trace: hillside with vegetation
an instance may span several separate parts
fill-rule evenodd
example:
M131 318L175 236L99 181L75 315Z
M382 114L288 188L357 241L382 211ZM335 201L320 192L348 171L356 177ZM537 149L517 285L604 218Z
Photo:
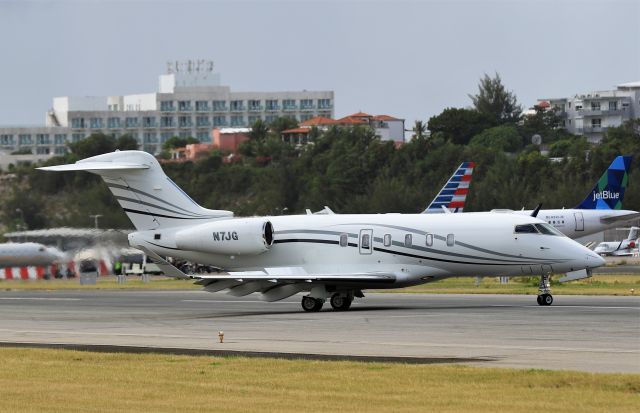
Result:
M167 174L203 207L232 210L239 216L305 213L305 209L320 210L326 205L340 213L381 213L390 212L417 213L424 209L461 161L475 161L476 165L465 211L484 211L496 208L532 208L541 202L548 208L574 206L583 199L615 156L621 154L640 155L640 121L632 120L617 128L609 128L601 145L591 146L581 137L568 134L562 127L555 112L536 107L535 114L523 117L514 95L506 90L497 76L481 80L471 108L449 108L425 122L416 122L412 139L397 149L392 142L379 140L368 127L333 127L325 131L311 130L312 143L298 148L282 141L279 132L296 122L281 118L271 126L259 121L254 127L249 140L240 147L240 155L230 163L226 154L214 151L194 162L168 163L162 165ZM128 228L130 223L100 179L88 173L46 173L21 165L3 173L1 181L0 220L8 231L25 224L30 229L58 226L87 227L94 222L88 215L101 214L101 227ZM126 136L118 138L97 134L70 146L70 154L48 160L47 165L74 162L79 159L119 149L137 149L136 140ZM640 209L640 173L633 167L624 203L625 209ZM541 135L543 148L549 149L548 155L542 155L539 146L530 144L533 134ZM169 146L180 144L180 139L173 139Z

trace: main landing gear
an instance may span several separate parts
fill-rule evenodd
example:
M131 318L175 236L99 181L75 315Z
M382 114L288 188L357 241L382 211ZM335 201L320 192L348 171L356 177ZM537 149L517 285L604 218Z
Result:
M332 308L336 311L345 311L349 309L355 296L360 297L364 297L361 291L348 291L350 292L335 293L332 295L329 301ZM317 312L321 310L325 301L325 298L313 297L312 294L302 297L301 305L304 311L311 312Z
M550 274L544 274L541 276L538 293L537 300L538 305L543 306L550 306L553 302L553 298L551 294L550 281Z

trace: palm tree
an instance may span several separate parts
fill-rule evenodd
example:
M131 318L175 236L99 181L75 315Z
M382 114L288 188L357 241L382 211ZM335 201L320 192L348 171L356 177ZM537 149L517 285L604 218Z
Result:
M426 137L427 135L427 128L426 123L420 120L416 120L413 129L414 135L413 133L413 138L422 139Z

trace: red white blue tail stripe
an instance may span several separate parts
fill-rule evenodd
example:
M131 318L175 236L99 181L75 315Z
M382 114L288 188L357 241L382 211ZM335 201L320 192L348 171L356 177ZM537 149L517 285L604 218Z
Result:
M463 162L457 169L445 185L427 208L422 213L444 213L443 207L447 209L451 212L463 212L464 207L475 164L474 162Z

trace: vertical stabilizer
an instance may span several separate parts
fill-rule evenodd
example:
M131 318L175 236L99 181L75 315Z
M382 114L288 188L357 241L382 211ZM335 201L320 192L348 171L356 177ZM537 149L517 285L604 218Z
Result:
M167 176L153 155L141 151L118 151L80 160L74 164L37 168L49 171L88 171L101 176L137 230L147 230L201 223L211 219L232 217L233 213L229 211L207 209L200 206L194 201Z
M463 162L457 169L431 203L422 213L444 213L443 207L447 209L451 212L463 212L464 207L475 164L474 162Z
M605 209L618 210L622 209L622 204L625 192L628 182L628 175L632 158L631 156L617 156L613 161L609 167L600 178L592 190L587 196L575 209Z

